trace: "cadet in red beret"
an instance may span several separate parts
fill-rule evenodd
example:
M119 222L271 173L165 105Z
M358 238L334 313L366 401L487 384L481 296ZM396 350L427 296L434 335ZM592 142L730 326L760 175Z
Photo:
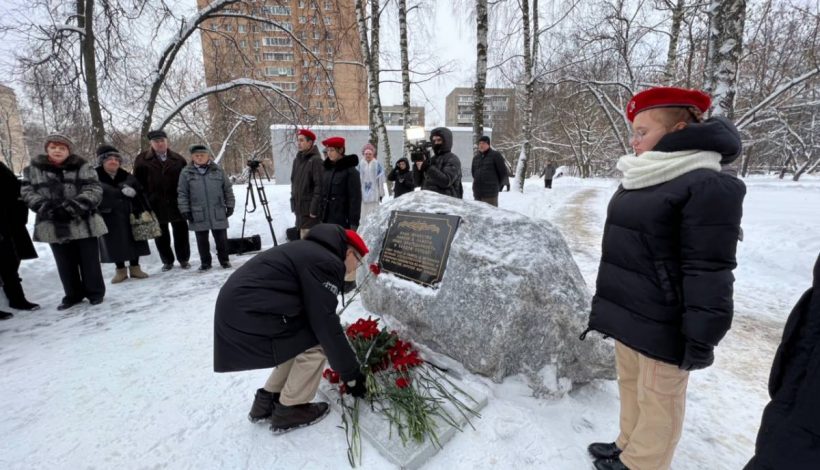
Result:
M357 155L345 155L345 138L334 136L321 141L327 157L323 163L324 170L322 186L322 197L321 222L337 224L347 229L357 230L360 222L362 201L362 192L360 175L358 169L359 159ZM355 271L345 276L344 292L347 292L355 288Z
M714 360L714 349L730 327L733 314L733 274L745 189L744 183L721 168L736 159L741 151L741 139L734 125L723 117L704 118L712 99L701 91L659 86L637 94L627 103L626 116L632 123L631 145L636 154L620 157L616 167L624 174L620 186L610 202L602 244L602 254L587 332L592 331L614 338L620 401L620 434L614 443L592 443L588 449L598 470L668 470L682 432L689 372L708 367Z
M309 229L318 224L320 220L322 181L323 168L321 155L315 144L316 137L314 133L307 129L299 129L296 134L298 152L294 160L291 175L291 209L295 216L295 226L299 231L300 237L304 239Z

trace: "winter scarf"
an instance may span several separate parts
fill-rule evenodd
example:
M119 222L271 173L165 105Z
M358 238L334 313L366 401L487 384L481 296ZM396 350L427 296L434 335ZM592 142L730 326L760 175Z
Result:
M624 176L621 182L624 189L628 190L645 188L666 182L697 169L709 169L719 172L721 168L720 161L722 157L720 153L710 151L692 150L669 152L648 151L638 157L631 155L622 156L617 163L617 168L622 172Z
M359 166L359 171L361 175L362 195L362 202L367 203L378 203L380 198L384 196L384 186L386 183L386 177L383 166L377 159L368 162L364 159Z

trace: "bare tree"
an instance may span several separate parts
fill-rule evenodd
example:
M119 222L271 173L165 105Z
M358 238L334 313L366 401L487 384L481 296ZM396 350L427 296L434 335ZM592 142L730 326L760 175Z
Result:
M473 94L473 145L476 145L478 140L484 132L484 103L487 74L487 41L489 25L488 22L488 9L487 0L476 0L476 34L477 38L476 45L476 79Z
M731 120L734 116L734 111L737 75L743 47L743 37L746 13L746 0L711 0L709 9L710 13L710 20L705 89L713 95L713 105L712 114L725 116Z

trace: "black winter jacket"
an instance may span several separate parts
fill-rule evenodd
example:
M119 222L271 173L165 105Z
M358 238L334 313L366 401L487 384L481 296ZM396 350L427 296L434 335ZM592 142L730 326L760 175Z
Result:
M755 455L747 465L745 470L807 469L816 467L820 453L817 440L820 435L820 408L817 404L817 398L820 394L820 255L815 263L813 285L800 299L789 316L784 329L782 340L773 362L769 382L770 403L765 407L756 443Z
M318 149L315 145L306 152L298 152L294 160L291 175L291 210L296 216L296 224L298 229L307 229L319 223L321 215L321 205L323 170L322 159ZM317 218L310 218L312 213Z
M336 162L334 162L328 158L323 161L324 172L322 184L322 211L321 219L323 223L337 224L345 228L359 227L362 201L362 192L360 175L357 168L359 160L356 155L346 155Z
M402 195L413 191L415 187L413 179L413 174L411 171L411 164L407 158L402 157L398 160L396 165L389 173L386 180L395 182L394 189L394 197L398 197ZM401 171L398 167L398 163L403 161L405 162L406 169Z
M142 256L146 256L151 253L147 241L136 241L133 236L130 217L132 213L137 214L150 209L143 188L136 178L120 167L113 178L101 167L97 167L96 171L103 191L103 197L98 209L103 218L109 232L100 239L100 262L105 263L112 263L130 261ZM136 197L130 198L122 193L123 186L129 186L137 192Z
M275 367L320 343L332 367L347 381L354 379L359 371L359 363L347 340L336 311L337 295L341 292L345 271L343 260L347 247L343 229L337 225L321 224L311 229L306 239L283 244L258 254L236 270L221 288L216 301L214 324L214 369L217 373Z
M0 258L11 262L11 260L33 259L38 257L26 227L28 219L29 209L21 199L20 190L21 184L18 178L4 163L0 162Z
M146 151L142 152L136 157L133 169L133 173L144 189L149 202L158 220L162 223L179 222L184 220L178 208L178 184L180 173L187 164L186 159L179 154L170 150L167 151L167 159L163 163L151 148Z
M499 191L508 177L507 171L503 156L491 147L486 153L478 152L474 157L471 165L473 181L472 190L475 199L497 197Z
M442 137L443 141L441 148L437 149L434 156L422 166L422 171L413 165L414 182L416 186L445 195L461 198L463 197L461 162L457 156L451 152L453 141L452 133L448 128L441 127L431 130L431 136L438 135Z
M733 289L736 247L739 236L745 185L735 177L708 169L698 169L658 185L632 190L618 189L610 201L603 235L601 260L588 328L610 336L649 357L680 366L687 355L698 369L710 365L713 359L712 350L730 328L733 312ZM701 138L690 132L691 140L671 145L661 140L658 146L668 151L691 149L696 144L700 150L719 151L702 145L715 137L707 135L715 128L700 126ZM740 140L734 139L735 154L739 154Z

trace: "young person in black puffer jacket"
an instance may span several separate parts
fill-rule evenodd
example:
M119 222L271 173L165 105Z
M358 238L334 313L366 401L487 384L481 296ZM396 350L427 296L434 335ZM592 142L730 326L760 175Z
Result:
M386 180L395 182L393 190L394 192L394 197L397 198L404 194L414 191L415 186L412 173L410 169L410 165L407 158L402 157L397 162L394 168L389 173Z
M620 396L620 434L615 444L595 443L589 447L597 469L668 470L682 430L689 371L710 367L714 359L713 350L731 326L733 311L733 275L745 187L739 179L721 171L721 165L734 161L742 153L739 132L727 119L716 117L703 121L702 116L709 108L712 99L702 92L677 88L652 88L632 97L626 110L634 131L631 142L636 154L622 157L617 164L625 177L609 204L602 245L602 255L588 329L616 339L616 359Z

